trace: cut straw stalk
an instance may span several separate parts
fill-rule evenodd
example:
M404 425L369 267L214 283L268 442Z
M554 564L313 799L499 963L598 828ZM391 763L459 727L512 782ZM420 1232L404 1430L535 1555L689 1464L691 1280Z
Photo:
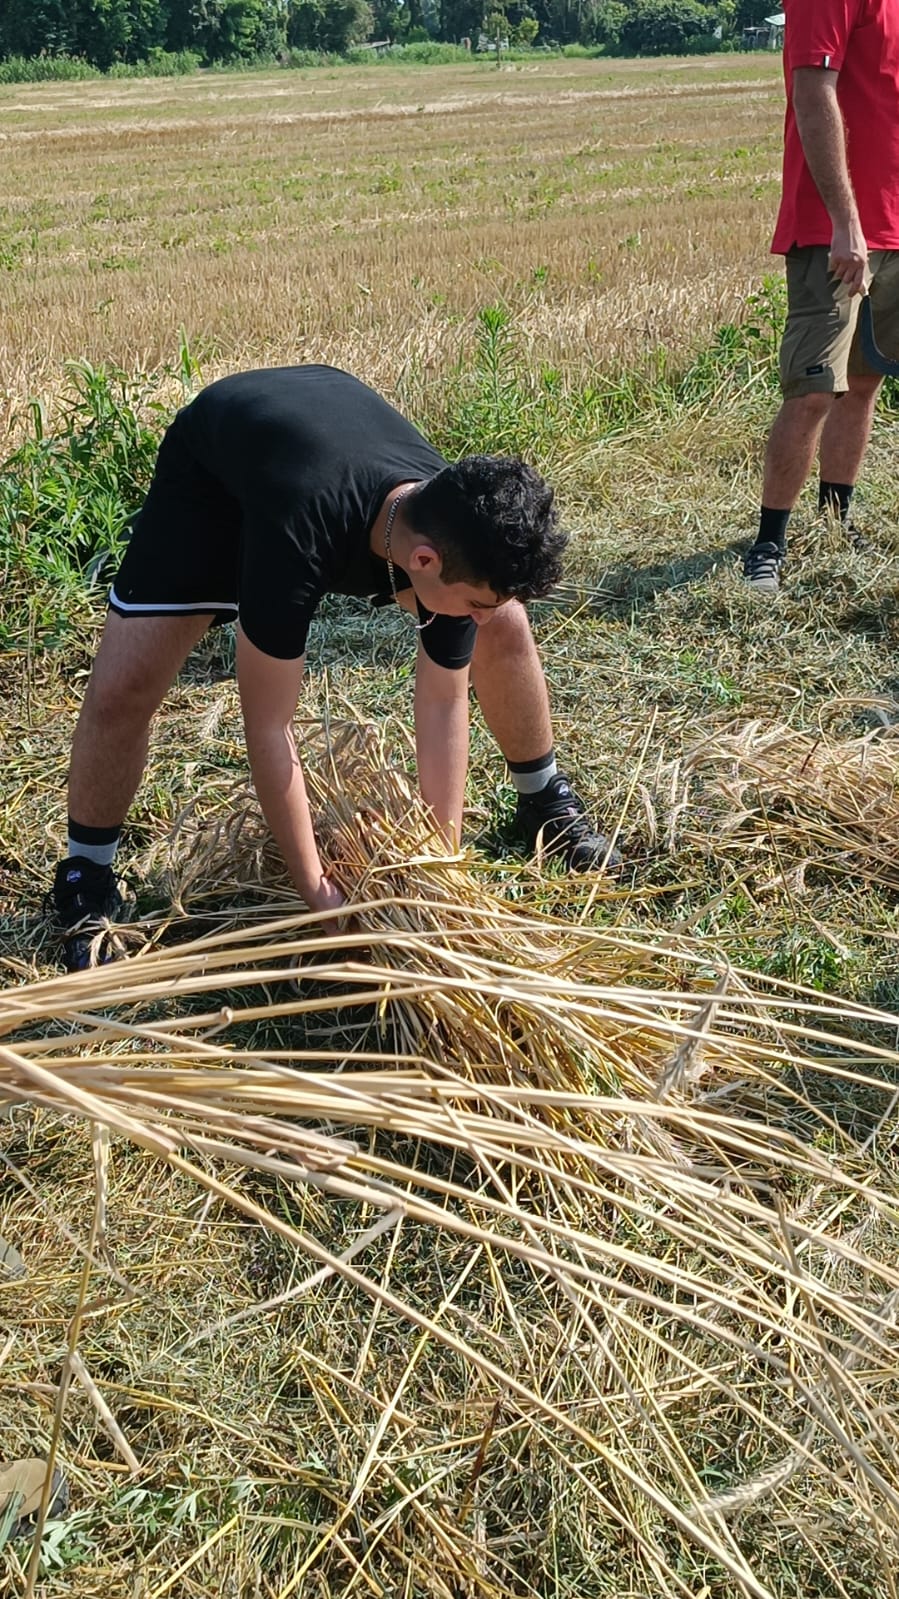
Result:
M268 1229L316 1265L308 1293L330 1273L469 1361L534 1428L598 1461L615 1495L591 1481L596 1509L628 1529L677 1592L682 1583L645 1530L658 1517L719 1560L743 1593L769 1592L753 1569L753 1549L719 1519L810 1471L847 1503L871 1561L894 1559L899 1441L892 1351L898 1182L893 1168L840 1134L797 1084L815 1079L854 1085L886 1107L899 1061L889 1041L896 1019L711 963L707 945L599 931L510 909L463 862L434 855L431 824L370 733L340 728L309 782L331 867L350 899L358 931L323 940L296 910L248 929L222 902L240 902L263 836L252 802L229 808L227 826L176 839L171 868L177 898L193 916L206 907L198 885L216 880L217 931L178 946L158 943L118 966L23 986L0 995L0 1093L117 1131ZM449 1295L439 1317L429 1316L341 1252L252 1200L227 1173L237 1167L272 1175L331 1200L394 1216L528 1272L566 1353L546 1366L510 1301L511 1346L489 1357ZM692 1391L768 1441L765 1464L710 1498L703 1474L708 1462L693 1425ZM335 990L350 982L339 1006L377 1009L381 1035L337 1074L313 1070L335 1054L304 1043L310 1018L334 1019ZM393 1152L395 1139L466 1154L478 1174L473 1187ZM605 1373L584 1407L559 1392L560 1372L600 1357ZM349 958L320 968L320 993L296 988L292 957L336 951ZM808 1127L822 1130L838 1153L816 1147ZM288 910L287 886L277 878L269 891ZM800 1528L801 1498L786 1517Z

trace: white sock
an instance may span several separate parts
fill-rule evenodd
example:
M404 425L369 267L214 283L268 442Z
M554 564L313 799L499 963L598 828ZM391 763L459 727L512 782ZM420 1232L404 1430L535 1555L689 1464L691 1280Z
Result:
M507 763L512 781L517 791L521 794L532 795L540 792L557 773L557 765L554 751L550 750L548 754L536 761L521 763Z
M111 866L115 858L121 833L121 827L99 828L85 827L70 817L68 823L68 852L69 858L76 856L89 860L99 866Z

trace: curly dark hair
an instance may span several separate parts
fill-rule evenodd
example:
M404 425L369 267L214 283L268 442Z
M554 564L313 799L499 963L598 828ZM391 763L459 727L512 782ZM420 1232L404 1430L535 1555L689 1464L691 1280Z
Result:
M442 558L442 581L487 584L498 596L523 600L544 596L559 580L567 535L558 529L553 490L535 470L518 458L469 456L443 469L410 493L404 507L406 521L415 533L431 542Z

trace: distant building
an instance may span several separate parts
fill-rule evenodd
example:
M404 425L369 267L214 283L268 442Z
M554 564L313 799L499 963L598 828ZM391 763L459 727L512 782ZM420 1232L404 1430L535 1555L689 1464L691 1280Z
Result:
M785 24L785 13L779 12L765 19L764 23L756 26L744 28L742 34L743 47L748 50L765 49L777 50L783 48Z
M772 49L783 49L786 17L784 12L780 12L766 18L770 31L768 47Z

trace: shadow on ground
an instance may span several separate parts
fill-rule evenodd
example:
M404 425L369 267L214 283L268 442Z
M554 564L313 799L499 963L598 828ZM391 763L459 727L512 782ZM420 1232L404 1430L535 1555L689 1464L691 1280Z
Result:
M697 552L641 567L631 562L623 562L604 569L593 587L583 584L561 584L544 603L554 608L605 616L627 615L643 606L650 605L658 594L699 582L723 564L737 559L749 544L743 539L706 551Z

